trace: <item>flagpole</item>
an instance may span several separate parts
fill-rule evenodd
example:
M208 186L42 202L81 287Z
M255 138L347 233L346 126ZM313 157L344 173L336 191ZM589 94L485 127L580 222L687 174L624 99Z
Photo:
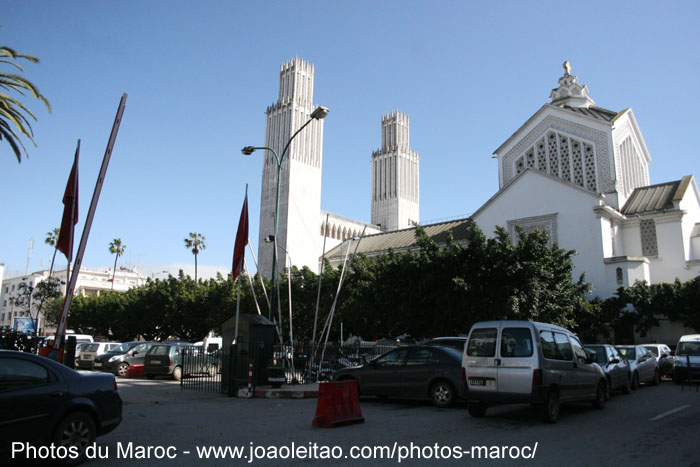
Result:
M111 156L118 132L123 114L127 97L125 92L120 101L116 117L115 118L94 191L90 207L87 215L75 261L63 307L58 323L54 344L50 350L49 357L55 360L62 361L63 338L65 334L66 327L66 323L72 300L72 296L74 291L90 231L92 223Z
M235 325L234 344L238 343L237 339L238 339L239 326L240 304L240 275L236 278L237 292L237 297L236 312Z

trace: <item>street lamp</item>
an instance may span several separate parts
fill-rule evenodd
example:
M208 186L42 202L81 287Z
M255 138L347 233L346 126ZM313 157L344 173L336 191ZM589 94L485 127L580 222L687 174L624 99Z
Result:
M324 118L328 115L329 111L328 107L319 106L310 114L310 118L290 137L283 149L280 157L275 150L269 147L264 147L246 146L240 151L245 155L250 155L257 150L265 150L269 151L274 155L277 165L276 200L274 222L274 239L278 239L279 215L280 193L280 181L282 165L292 140L313 120L320 120ZM275 240L275 250L273 254L271 280L272 294L276 295L275 282L276 284L277 255L276 246L277 242ZM270 312L274 317L274 308L276 305L276 296L273 296L271 302L271 308Z

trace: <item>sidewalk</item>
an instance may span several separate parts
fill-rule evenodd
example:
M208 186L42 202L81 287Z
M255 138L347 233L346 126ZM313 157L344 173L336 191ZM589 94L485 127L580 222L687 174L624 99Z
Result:
M310 384L300 384L292 385L285 384L280 388L273 388L270 386L259 386L254 389L254 398L292 398L296 399L313 398L318 398L318 383L312 383ZM243 389L241 390L247 393L247 389Z

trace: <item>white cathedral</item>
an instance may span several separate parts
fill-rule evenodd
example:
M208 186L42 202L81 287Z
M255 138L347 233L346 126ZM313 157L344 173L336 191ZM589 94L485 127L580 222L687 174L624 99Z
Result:
M469 217L489 236L497 226L507 227L515 239L516 224L528 231L543 229L560 248L576 250L574 277L584 274L593 287L592 297L609 298L619 286L632 286L638 279L653 283L691 280L700 273L700 194L693 175L680 175L678 180L650 186L649 182L650 155L632 109L614 111L598 107L565 61L563 74L547 102L497 149L499 190ZM315 121L293 141L281 177L279 245L292 253L295 265L318 269L325 234L327 255L333 264L343 246L338 244L358 235L366 227L365 236L358 251L373 256L389 249L411 250L412 225L419 222L419 157L409 146L409 121L407 116L397 111L382 117L381 149L372 153L372 188L371 225L320 210L323 121ZM313 66L296 58L281 66L279 101L267 109L266 145L280 152L289 135L308 119L313 109ZM260 223L259 270L269 278L272 248L264 239L273 232L276 173L276 163L269 153L264 163ZM425 227L428 233L460 228L459 220ZM282 255L278 264L287 264Z

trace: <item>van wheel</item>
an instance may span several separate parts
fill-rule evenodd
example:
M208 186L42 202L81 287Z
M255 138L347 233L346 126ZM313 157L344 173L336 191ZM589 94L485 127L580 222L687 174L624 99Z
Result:
M636 370L633 374L632 381L632 390L637 390L639 387L640 385L638 372L637 374Z
M452 405L455 399L455 390L449 382L443 381L439 381L432 385L431 391L431 395L432 401L435 406L439 408L444 408L448 407Z
M475 418L480 418L484 417L488 407L487 403L481 402L467 402L467 408L470 415Z
M125 377L127 374L129 368L129 364L125 362L124 362L120 364L119 363L116 374L121 377Z
M181 367L178 366L174 368L172 375L173 379L177 381L180 381L182 377L182 371Z
M555 389L551 389L548 394L543 408L543 418L545 422L550 423L556 423L559 417L560 410L559 393Z
M652 385L656 386L660 384L660 376L659 371L657 368L654 373L654 376L652 381Z
M605 405L607 392L606 385L605 381L599 381L596 392L596 397L592 404L594 409L603 409Z

